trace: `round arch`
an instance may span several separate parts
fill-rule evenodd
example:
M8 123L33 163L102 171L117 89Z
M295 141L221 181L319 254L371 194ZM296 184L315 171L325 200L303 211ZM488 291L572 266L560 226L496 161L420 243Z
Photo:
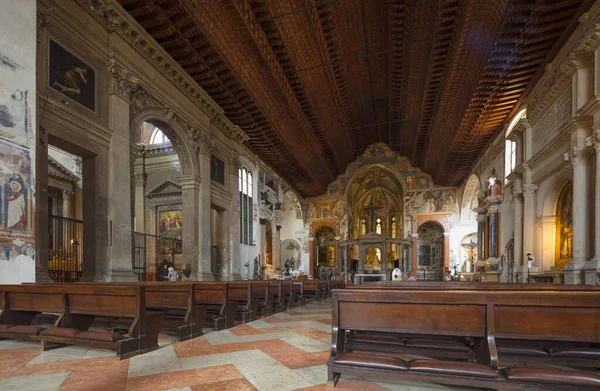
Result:
M195 151L191 148L191 144L183 141L188 139L184 130L176 121L172 121L171 118L165 110L157 107L151 107L142 110L134 115L130 121L130 140L137 140L137 131L144 122L150 123L160 128L170 140L173 147L179 158L183 176L187 175L195 177L199 176L199 163Z
M344 201L348 201L349 192L352 184L356 181L365 173L375 168L379 168L385 171L387 175L391 178L395 180L395 184L401 189L403 193L406 193L408 186L406 182L402 176L396 168L392 164L388 162L366 165L358 169L348 180L343 193L342 200Z

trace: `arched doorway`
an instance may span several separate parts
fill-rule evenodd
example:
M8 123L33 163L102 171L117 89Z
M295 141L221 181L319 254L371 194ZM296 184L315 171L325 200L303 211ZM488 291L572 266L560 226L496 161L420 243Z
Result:
M459 254L458 271L462 273L470 273L474 272L474 266L477 259L477 233L475 232L465 236L461 241L461 245Z
M418 231L418 261L417 278L425 280L442 280L444 263L444 229L439 223L432 221L427 221L419 226Z
M332 268L335 273L335 232L331 227L325 226L320 228L319 228L315 235L315 247L313 250L316 256L315 270L313 272L314 278L322 278L326 277Z

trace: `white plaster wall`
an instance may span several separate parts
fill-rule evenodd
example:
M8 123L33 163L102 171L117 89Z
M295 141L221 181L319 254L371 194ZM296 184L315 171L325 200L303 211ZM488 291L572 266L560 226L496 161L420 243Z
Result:
M3 252L0 257L0 283L35 282L34 242L35 178L36 78L36 0L3 0L0 15L0 140L3 149L17 151L24 161L20 168L7 161L0 161L0 185L4 186L6 178L14 174L21 174L26 184L22 191L26 197L27 220L26 229L15 232L6 226L4 215L0 227L0 248ZM6 201L3 194L1 199L3 209ZM28 154L29 162L25 161Z

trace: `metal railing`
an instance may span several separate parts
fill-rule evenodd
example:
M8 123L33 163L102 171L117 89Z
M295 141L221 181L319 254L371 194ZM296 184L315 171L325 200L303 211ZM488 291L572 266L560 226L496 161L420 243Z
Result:
M174 267L177 256L182 254L182 241L178 239L159 236L137 232L134 232L134 257L132 266L140 281L152 280L156 280L160 265L165 262Z
M74 282L79 280L82 274L83 260L83 221L52 215L49 222L49 247L48 270L50 277L57 282Z

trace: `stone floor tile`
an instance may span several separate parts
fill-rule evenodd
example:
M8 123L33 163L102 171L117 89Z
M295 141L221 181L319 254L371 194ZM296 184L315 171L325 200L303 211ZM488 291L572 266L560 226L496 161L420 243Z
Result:
M253 327L249 324L241 324L229 329L234 335L239 336L258 334L262 334L263 332L257 328Z
M325 364L321 364L323 365L309 366L303 368L295 369L294 373L298 374L310 381L312 384L317 385L324 384L327 380L327 368Z
M81 360L70 360L66 361L58 361L46 362L34 364L27 364L22 367L17 371L10 376L12 377L17 377L26 376L47 374L51 373L66 372L70 372L74 370L79 364Z
M27 341L13 340L10 339L6 340L0 340L0 350L17 349L28 348L32 348L36 347L40 350L40 342L38 341Z
M224 365L208 368L187 370L130 378L127 380L126 391L160 391L176 388L190 387L198 385L204 385L216 382L221 382L243 378L242 374L232 365Z
M130 358L129 363L128 378L158 374L176 371L180 371L182 368L172 345L169 345L152 352Z
M42 352L29 363L35 364L58 361L64 361L75 360L83 358L87 352L88 352L89 348L85 346L68 346L59 348Z
M29 347L30 348L12 349L9 351L3 351L0 355L0 378L6 378L11 376L28 363L40 353L39 347L35 348Z
M287 391L312 385L309 380L294 372L272 358L261 360L254 360L235 364L235 366L254 387L260 391Z
M36 375L32 376L16 377L8 379L0 379L0 389L3 391L57 391L63 383L70 372L59 372L59 373Z
M185 370L231 364L240 363L252 360L260 360L269 359L268 355L260 350L246 350L234 352L216 354L184 358L180 359L181 366Z
M221 381L209 384L197 385L191 388L191 391L256 391L256 388L249 382L245 378L233 380Z
M188 387L177 388L175 389L165 390L168 391L192 391L192 388L188 386Z

